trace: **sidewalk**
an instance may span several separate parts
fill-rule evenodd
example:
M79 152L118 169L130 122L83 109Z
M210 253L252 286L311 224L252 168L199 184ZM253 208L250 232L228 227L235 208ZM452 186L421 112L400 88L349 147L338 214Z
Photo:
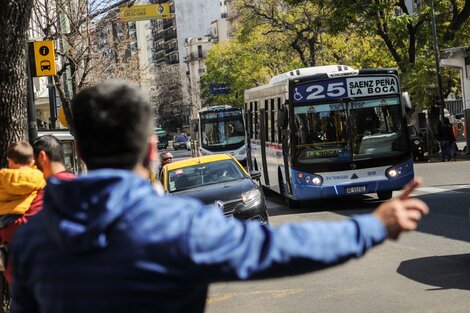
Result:
M465 161L470 160L470 155L464 153L464 149L466 146L466 141L459 141L461 142L457 142L458 151L455 159L451 161ZM422 161L417 163L422 163L429 162L427 163L436 162L441 162L441 157L440 153L436 153L432 154L429 154L428 159L427 161Z

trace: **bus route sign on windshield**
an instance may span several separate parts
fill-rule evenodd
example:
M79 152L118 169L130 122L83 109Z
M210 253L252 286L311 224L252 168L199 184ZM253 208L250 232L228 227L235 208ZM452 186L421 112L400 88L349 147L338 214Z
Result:
M293 86L292 95L292 102L295 104L300 104L312 101L332 100L336 99L352 97L377 96L392 94L396 94L399 92L398 81L396 77L392 76L365 76L363 77L354 77L342 78L320 81L306 83Z

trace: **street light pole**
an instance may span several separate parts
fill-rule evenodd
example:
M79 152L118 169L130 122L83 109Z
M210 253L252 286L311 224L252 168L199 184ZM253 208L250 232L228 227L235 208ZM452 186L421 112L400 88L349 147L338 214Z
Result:
M432 16L431 17L432 21L433 41L434 51L436 71L437 80L438 94L438 98L440 110L440 115L441 121L444 121L444 101L442 91L442 81L440 73L439 59L439 55L437 35L435 16L434 5L434 0L431 0L431 12Z

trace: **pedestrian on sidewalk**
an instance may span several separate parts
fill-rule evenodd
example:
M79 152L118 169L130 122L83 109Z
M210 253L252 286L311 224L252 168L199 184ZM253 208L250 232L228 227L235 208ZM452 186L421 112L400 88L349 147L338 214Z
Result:
M420 183L415 180L400 197L383 203L371 214L357 215L344 221L328 222L315 221L287 224L275 227L225 217L219 208L203 206L199 201L182 197L158 196L149 182L149 163L158 162L153 127L152 107L141 91L123 81L109 81L80 91L72 101L77 148L89 171L86 175L70 181L61 181L51 177L46 188L44 209L18 232L13 245L14 276L12 312L86 313L173 312L204 312L209 284L213 282L281 277L319 270L362 256L368 250L388 238L397 239L401 232L414 230L422 215L428 212L426 204L407 195Z
M23 141L19 141L8 145L7 152L8 168L0 169L0 270L4 272L3 275L10 285L12 281L12 273L9 267L8 256L13 234L17 227L23 223L22 217L29 210L37 210L42 204L41 196L39 196L41 190L45 187L46 183L41 172L34 166L34 162L33 147L27 142Z
M64 154L62 145L56 137L50 135L46 135L38 138L34 141L32 147L27 143L21 143L21 145L27 146L27 156L28 164L34 164L39 169L34 169L36 179L40 181L43 188L46 184L45 179L55 176L59 179L69 180L75 177L72 173L66 172L64 164ZM43 197L44 189L40 189L37 194L32 203L23 214L19 215L17 219L6 227L0 230L0 243L6 247L10 245L18 228L27 223L30 218L38 213L43 208ZM4 274L4 276L10 286L13 280L12 263L9 257Z
M448 118L444 118L444 122L439 125L438 132L438 138L440 143L441 157L441 162L450 161L453 159L452 153L452 147L456 140L452 128L452 126Z

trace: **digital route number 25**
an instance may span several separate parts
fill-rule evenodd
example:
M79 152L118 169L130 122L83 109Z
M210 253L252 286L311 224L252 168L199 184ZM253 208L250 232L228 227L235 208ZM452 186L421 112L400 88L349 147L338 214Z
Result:
M329 83L326 90L325 91L325 86L321 85L312 85L307 88L306 92L310 94L307 96L307 100L322 99L329 97L340 97L346 94L345 82L332 82L334 83Z

